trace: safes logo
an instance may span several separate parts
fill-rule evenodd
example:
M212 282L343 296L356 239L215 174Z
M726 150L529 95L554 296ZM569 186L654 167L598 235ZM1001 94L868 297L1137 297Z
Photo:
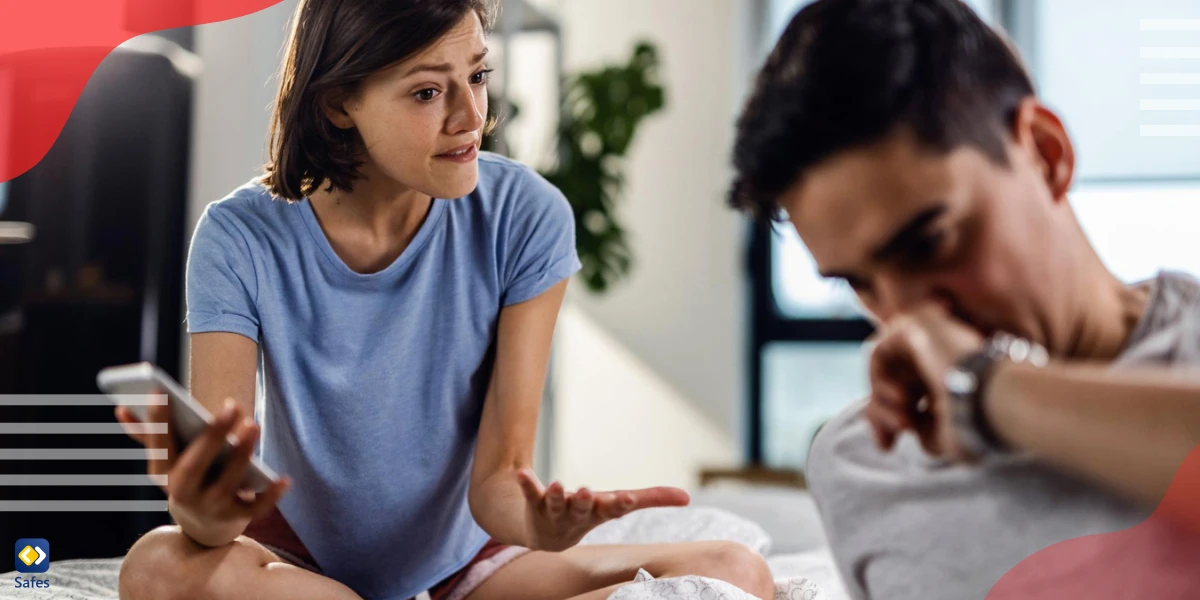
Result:
M47 573L50 563L50 546L47 540L38 538L25 538L17 541L15 545L15 565L16 571L23 574ZM18 576L14 578L14 588L30 588L45 589L51 587L50 580L33 575L26 577Z
M47 573L50 563L49 553L50 549L48 541L44 539L32 538L19 539L15 546L15 569L21 573Z

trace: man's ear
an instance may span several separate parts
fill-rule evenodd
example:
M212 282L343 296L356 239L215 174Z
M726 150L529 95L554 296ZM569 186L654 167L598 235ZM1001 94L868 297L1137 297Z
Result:
M352 99L345 91L340 89L327 91L320 97L319 102L322 113L326 116L334 126L340 129L352 129L356 126L353 118L349 113L348 107Z
M1073 144L1064 124L1055 113L1031 97L1021 103L1014 125L1016 129L1013 134L1019 145L1026 151L1040 170L1053 198L1058 201L1064 200L1072 185L1075 168L1075 154Z

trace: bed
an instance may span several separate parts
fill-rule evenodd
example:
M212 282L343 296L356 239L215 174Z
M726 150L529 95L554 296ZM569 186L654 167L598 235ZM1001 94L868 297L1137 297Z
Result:
M693 494L693 506L685 509L656 509L640 512L601 527L588 536L583 543L645 543L710 539L730 539L744 543L765 555L777 582L776 600L848 600L829 552L812 499L803 491L783 488L704 489ZM22 600L117 600L117 579L121 558L54 561L48 574L52 582L51 589L13 589L6 584L0 585L0 598L18 598ZM638 580L612 594L609 600L753 600L750 596L722 582L696 577L657 580L640 573ZM5 573L3 581L11 582L19 573Z

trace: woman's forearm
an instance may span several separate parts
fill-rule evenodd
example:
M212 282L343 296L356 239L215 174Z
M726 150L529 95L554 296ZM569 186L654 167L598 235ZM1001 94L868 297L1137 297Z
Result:
M1055 365L1045 368L1005 364L994 375L987 391L984 410L999 437L1011 446L1052 465L1081 475L1152 506L1160 502L1186 456L1200 444L1200 379L1182 376L1164 369L1118 370L1102 365Z

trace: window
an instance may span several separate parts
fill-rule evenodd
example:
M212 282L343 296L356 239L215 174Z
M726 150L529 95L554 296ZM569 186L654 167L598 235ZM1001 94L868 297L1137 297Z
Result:
M1056 0L1017 3L1018 10L1033 11L1024 20L1032 22L1032 33L1024 33L1022 46L1035 73L1043 100L1062 115L1077 144L1080 180L1084 183L1200 179L1200 138L1164 135L1200 125L1200 85L1195 85L1200 71L1200 24L1183 20L1200 18L1200 3L1191 0ZM1178 58L1195 54L1193 59Z
M1200 5L1193 0L967 0L986 20L1010 30L1036 80L1043 100L1063 117L1075 141L1078 159L1077 183L1070 200L1084 229L1106 265L1122 280L1132 282L1150 277L1163 268L1200 273L1200 244L1194 236L1194 224L1200 221L1200 43ZM756 228L751 248L753 279L749 452L752 462L780 468L803 468L812 434L828 418L866 393L866 356L860 343L870 332L848 287L819 278L811 258L790 226L782 223L773 229ZM767 13L771 45L805 0L769 0Z
M1200 185L1196 182L1168 182L1156 184L1087 184L1079 186L1072 196L1072 204L1087 235L1110 270L1123 281L1134 282L1150 278L1162 269L1179 270L1200 275L1200 242L1196 234L1196 224L1200 222Z
M1043 101L1062 116L1076 144L1077 174L1071 202L1087 235L1108 267L1122 280L1130 282L1150 277L1163 268L1200 273L1200 242L1196 241L1194 224L1200 219L1200 5L1193 0L1056 0L1052 2L1010 0L1013 30L1035 76Z

